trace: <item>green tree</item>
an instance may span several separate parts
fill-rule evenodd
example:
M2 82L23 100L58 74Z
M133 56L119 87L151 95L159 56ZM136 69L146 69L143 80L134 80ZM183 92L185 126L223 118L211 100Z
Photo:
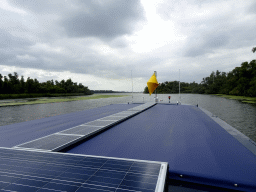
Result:
M18 93L25 93L26 85L24 78L24 76L21 76L20 85L20 92Z
M144 89L144 92L142 93L149 93L147 85Z
M34 80L32 79L29 78L31 77L28 77L25 86L26 84L25 88L25 92L28 93L34 93L34 89L35 91L34 86Z
M2 79L3 77L0 73L0 94L4 93L3 92L3 80Z

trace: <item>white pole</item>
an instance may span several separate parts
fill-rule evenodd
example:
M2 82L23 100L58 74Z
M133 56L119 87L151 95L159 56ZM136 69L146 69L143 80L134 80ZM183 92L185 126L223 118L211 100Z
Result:
M181 100L180 95L180 68L179 71L179 100Z
M157 95L157 87L155 90L155 102L158 102ZM157 73L158 72L154 71L156 77L157 79Z
M132 104L133 102L133 82L132 73L132 69L131 71L131 75L132 87Z

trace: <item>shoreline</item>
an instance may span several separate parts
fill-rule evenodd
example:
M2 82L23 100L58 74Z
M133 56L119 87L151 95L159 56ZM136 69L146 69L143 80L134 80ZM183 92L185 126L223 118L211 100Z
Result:
M0 107L13 106L27 105L40 104L55 103L66 102L83 100L96 99L101 99L113 97L125 97L129 95L88 95L85 96L69 96L66 98L60 98L56 97L50 98L30 98L18 100L17 102L4 102L0 103Z
M240 96L231 95L219 94L212 94L220 97L223 97L229 99L238 100L244 103L256 104L256 97L252 97Z

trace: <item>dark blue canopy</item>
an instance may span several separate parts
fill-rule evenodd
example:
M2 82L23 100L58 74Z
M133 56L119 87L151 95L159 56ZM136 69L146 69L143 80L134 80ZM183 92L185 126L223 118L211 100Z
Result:
M174 179L228 188L246 191L253 191L256 187L256 156L246 148L203 112L198 108L193 106L171 105L156 105L148 110L108 130L79 145L68 151L70 153L75 153L104 156L160 161L169 163L169 177ZM237 187L233 186L237 183Z

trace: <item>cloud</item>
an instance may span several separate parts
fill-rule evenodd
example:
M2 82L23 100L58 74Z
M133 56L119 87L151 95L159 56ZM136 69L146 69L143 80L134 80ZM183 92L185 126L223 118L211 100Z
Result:
M184 56L193 57L194 57L206 54L207 53L211 53L218 49L225 47L229 42L229 35L224 33L217 33L213 32L211 33L206 33L208 34L201 33L194 36L190 38L188 42L186 44L184 55Z
M12 35L4 30L0 29L0 49L10 50L19 48L23 47L27 47L33 44L33 42L29 41L29 40L17 37Z
M250 50L255 46L256 16L255 11L256 5L254 0L245 1L241 0L214 1L208 0L163 0L159 1L137 0L124 1L120 0L56 0L52 1L48 0L4 0L0 7L0 74L2 66L12 74L17 67L22 72L30 71L29 75L34 78L40 78L44 80L48 78L65 79L69 78L76 79L80 78L83 83L92 89L103 88L105 83L109 85L108 89L121 90L131 76L131 69L134 78L142 91L148 79L154 71L158 72L159 82L178 80L178 71L181 70L182 81L193 82L199 82L214 70L227 71L239 65L246 60L255 59L255 55Z
M252 31L256 31L256 26L253 21L256 19L255 15L248 13L248 9L253 10L252 1L245 2L241 1L240 3L231 1L174 1L170 3L165 2L157 8L159 16L166 20L172 20L175 24L180 33L186 35L186 41L183 46L183 56L190 57L196 57L215 52L221 49L235 49L252 45L252 42L255 38Z
M253 4L252 2L248 9L248 12L252 14L256 14L256 3L254 0Z
M55 14L61 12L66 9L67 9L67 5L64 1L60 0L56 0L52 1L48 0L40 1L42 0L9 0L8 2L13 6L20 8L27 11L31 12L35 14L49 14L53 13Z
M63 17L61 20L61 25L63 26L69 37L95 37L103 39L113 39L120 36L132 34L135 29L136 22L137 22L143 19L143 9L138 0L134 0L126 1L118 0L116 1L81 1L79 8Z

